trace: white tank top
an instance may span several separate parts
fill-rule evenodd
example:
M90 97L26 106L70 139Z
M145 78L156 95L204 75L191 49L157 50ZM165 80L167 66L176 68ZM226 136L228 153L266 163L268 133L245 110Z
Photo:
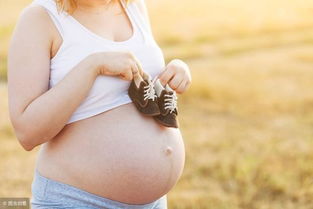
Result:
M66 74L82 60L89 55L93 53L107 51L131 51L141 63L143 70L149 74L153 78L161 72L165 66L163 53L155 41L147 21L135 3L130 2L126 5L125 0L120 0L131 22L133 30L133 36L125 41L117 42L104 38L94 33L85 27L73 17L65 12L58 12L56 4L54 0L33 0L32 4L36 4L45 8L53 21L61 36L63 41L56 55L51 59L50 66L50 70L49 89L54 86L63 79ZM93 116L116 107L120 105L132 102L128 95L128 89L130 82L121 79L117 77L100 75L96 79L86 98L82 102L72 115L67 124ZM145 0L138 0L143 2Z

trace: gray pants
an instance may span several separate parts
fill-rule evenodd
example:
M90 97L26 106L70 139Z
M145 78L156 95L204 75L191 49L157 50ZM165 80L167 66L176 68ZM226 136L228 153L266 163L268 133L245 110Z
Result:
M43 176L35 169L35 173L32 184L32 196L30 202L33 209L95 209L118 209L122 208L133 209L167 209L167 196L165 195L159 199L151 203L139 205L128 204L116 201L111 200L85 191L73 186L60 182L47 178Z

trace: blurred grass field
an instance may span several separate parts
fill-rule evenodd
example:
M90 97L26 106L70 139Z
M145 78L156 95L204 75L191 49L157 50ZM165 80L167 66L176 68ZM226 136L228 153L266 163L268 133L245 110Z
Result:
M303 0L218 0L178 1L156 0L146 0L149 8L154 34L165 54L167 61L176 58L184 59L191 67L194 82L188 92L179 97L180 120L186 148L186 163L183 175L176 186L168 195L169 209L313 209L313 21L313 1ZM6 83L2 82L0 86L0 196L7 197L30 196L30 185L32 178L37 149L31 152L23 151L15 138L8 119L7 94ZM0 5L0 69L1 81L5 80L6 57L8 42L18 14L30 0L1 0Z

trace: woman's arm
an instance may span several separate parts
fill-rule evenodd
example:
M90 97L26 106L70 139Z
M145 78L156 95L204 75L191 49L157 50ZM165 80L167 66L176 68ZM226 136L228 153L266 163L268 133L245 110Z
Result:
M54 26L45 10L37 6L25 8L20 17L11 41L8 58L8 84L9 106L10 118L18 139L25 150L31 150L37 145L44 143L56 135L65 125L71 115L79 105L90 89L96 77L95 71L89 69L95 67L87 59L80 63L69 73L55 87L48 90L50 63L50 49L52 42L52 30Z
M48 89L50 70L50 51L53 40L53 35L57 30L44 8L37 6L26 8L20 17L11 41L8 58L8 84L9 106L10 119L18 139L24 149L30 151L36 146L48 141L59 133L63 128L73 113L87 95L92 86L94 81L98 75L120 76L123 80L131 80L137 71L142 74L142 69L138 69L138 64L132 54L128 52L105 52L92 54L78 64L56 85L50 89Z

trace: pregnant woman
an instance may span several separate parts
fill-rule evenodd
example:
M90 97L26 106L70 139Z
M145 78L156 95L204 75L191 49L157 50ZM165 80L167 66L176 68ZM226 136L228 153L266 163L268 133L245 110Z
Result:
M10 45L8 63L8 85L10 118L18 140L25 150L30 151L40 144L32 186L31 204L33 209L42 208L94 208L112 209L117 208L167 208L166 194L174 187L182 173L185 160L185 153L183 139L178 128L166 127L147 116L140 113L128 95L128 88L134 78L147 73L153 78L157 77L163 86L169 85L176 93L182 94L190 86L191 80L189 68L183 61L176 59L165 65L163 55L152 34L147 9L143 0L131 1L119 0L34 0L21 14Z

